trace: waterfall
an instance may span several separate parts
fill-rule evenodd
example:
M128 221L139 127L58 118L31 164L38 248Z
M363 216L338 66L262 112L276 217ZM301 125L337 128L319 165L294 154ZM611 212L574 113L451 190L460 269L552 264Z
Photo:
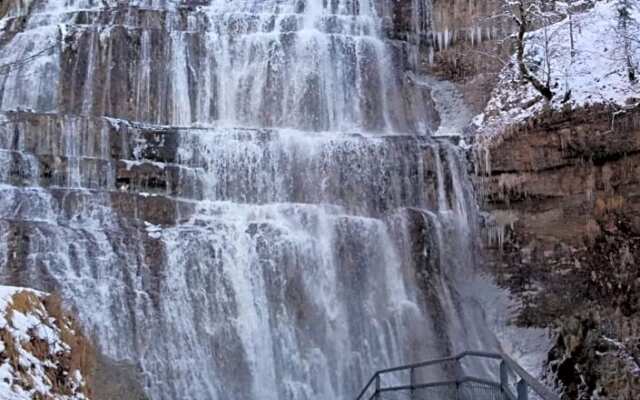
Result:
M445 355L468 348L486 348L494 345L483 330L482 309L464 292L474 277L475 204L459 149L428 136L437 126L428 87L405 78L411 56L383 36L383 10L392 4L383 0L213 0L197 2L142 0L126 2L81 0L34 0L30 9L10 9L1 21L0 64L58 41L32 63L18 64L0 79L0 282L60 291L98 341L99 349L111 358L137 365L142 371L145 388L151 399L350 399L375 369Z

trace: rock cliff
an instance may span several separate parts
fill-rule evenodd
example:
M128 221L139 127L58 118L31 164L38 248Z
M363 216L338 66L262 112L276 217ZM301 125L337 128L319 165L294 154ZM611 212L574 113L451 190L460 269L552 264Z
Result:
M622 42L618 22L618 2L594 2L574 15L528 35L526 53L530 63L548 61L550 82L555 95L550 101L544 101L538 92L522 80L516 62L508 63L500 74L483 114L475 118L470 130L476 132L470 158L475 169L475 183L482 209L486 211L484 238L488 264L502 287L509 289L513 298L519 305L514 324L523 327L538 327L551 330L555 343L546 356L545 373L549 381L557 384L566 399L614 398L635 400L640 394L640 323L639 272L636 265L639 256L640 112L638 83L629 79L618 56ZM545 52L540 38L551 31ZM640 56L640 49L630 48L632 57Z
M489 253L488 261L500 284L510 290L522 305L515 324L522 326L553 328L558 340L548 357L547 374L563 388L566 399L587 399L599 396L627 399L636 398L640 392L638 370L640 314L640 273L636 265L640 252L640 109L636 108L622 113L608 106L591 106L585 109L539 115L483 143L476 155L476 187L484 200L483 208L489 212L486 227L486 242Z

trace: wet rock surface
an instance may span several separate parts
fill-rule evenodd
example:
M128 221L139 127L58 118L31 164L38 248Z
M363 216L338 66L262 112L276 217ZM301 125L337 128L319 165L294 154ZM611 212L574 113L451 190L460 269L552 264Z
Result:
M283 0L190 1L34 0L1 6L0 59L8 62L37 53L36 62L20 63L0 76L0 272L3 281L57 290L72 304L108 359L105 376L119 384L104 383L104 397L139 396L139 386L151 399L351 399L375 369L454 353L489 338L476 303L465 298L466 269L472 265L468 225L475 221L472 192L458 149L427 137L440 125L430 87L409 76L417 47L429 46L420 35L393 36L388 29L395 9L406 2L350 0L324 2ZM402 23L405 28L429 31L425 8Z
M561 388L565 399L615 398L620 399L636 399L640 393L639 347L640 301L638 260L640 237L639 159L640 141L639 109L623 111L596 106L587 109L542 115L479 144L475 156L477 172L475 181L484 198L484 209L488 211L486 230L490 266L494 271L501 286L509 288L522 305L515 323L521 326L548 327L556 334L556 343L549 354L546 367L547 378Z

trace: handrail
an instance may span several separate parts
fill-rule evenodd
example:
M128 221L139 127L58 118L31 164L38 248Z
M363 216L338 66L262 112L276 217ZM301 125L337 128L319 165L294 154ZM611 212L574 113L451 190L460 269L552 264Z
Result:
M486 379L478 378L470 376L466 376L456 380L441 381L428 383L409 385L396 386L381 388L378 392L387 392L407 390L416 389L420 389L437 386L443 386L461 384L469 382L482 384L490 386L500 387L500 383L491 381Z
M495 359L502 359L502 356L500 354L487 352L473 351L466 351L454 356L411 364L395 367L385 369L377 371L376 374L381 374L403 370L415 369L437 364L454 361L458 361L463 358L468 357L488 358Z
M430 387L450 385L459 385L469 382L473 382L496 387L503 391L508 399L515 400L526 400L529 387L543 400L559 400L559 397L528 373L510 357L503 353L497 353L478 351L465 351L454 356L431 360L395 367L388 368L376 371L359 394L355 400L363 400L366 393L375 385L375 392L367 399L372 399L381 393L393 391L410 390L415 390ZM451 362L459 363L464 357L474 357L501 361L500 372L500 382L496 382L471 376L459 376L454 380L416 384L413 380L413 372L416 369ZM404 385L380 388L380 378L383 374L411 370L412 378L410 385ZM517 383L517 394L512 393L508 385L508 372L507 368L521 379Z
M560 397L554 393L542 384L519 365L511 357L504 353L502 353L502 358L504 362L508 365L510 369L514 372L523 380L524 380L531 389L544 400L560 400Z

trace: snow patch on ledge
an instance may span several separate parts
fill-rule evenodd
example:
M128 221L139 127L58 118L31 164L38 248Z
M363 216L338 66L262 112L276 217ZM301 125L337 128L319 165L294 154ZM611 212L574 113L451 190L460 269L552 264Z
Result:
M491 135L501 132L505 127L517 124L537 115L547 109L556 110L582 108L597 104L609 104L628 109L640 102L640 75L634 83L629 80L623 52L623 43L618 28L618 6L614 0L597 3L593 9L573 16L574 46L574 56L571 56L570 24L568 18L547 27L551 65L551 87L555 94L549 103L529 84L524 82L520 77L515 55L501 73L498 83L484 112L473 119L471 129L482 135ZM526 57L531 70L540 80L544 82L544 28L528 34L526 42ZM640 6L636 5L631 10L631 18L638 22L630 28L629 34L633 38L640 38ZM631 47L634 61L640 64L640 44L634 40ZM532 71L534 65L539 65L538 70Z
M77 341L79 332L75 330L74 324L66 315L56 315L44 304L52 299L48 294L24 288L0 286L0 399L15 400L47 399L64 400L88 400L85 380L80 370L74 367L74 360L78 360L78 356L72 354L72 341Z

